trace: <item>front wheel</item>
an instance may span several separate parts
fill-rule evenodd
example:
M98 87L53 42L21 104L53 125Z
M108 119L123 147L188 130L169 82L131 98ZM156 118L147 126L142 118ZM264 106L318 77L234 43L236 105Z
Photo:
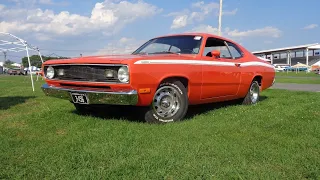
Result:
M151 123L165 123L181 121L185 116L187 112L189 104L187 92L186 88L180 81L176 80L168 81L161 83L154 95L152 104L150 108L145 115L145 121Z
M250 105L257 104L260 98L260 87L258 81L254 80L251 84L248 92L242 103L242 104L246 105Z

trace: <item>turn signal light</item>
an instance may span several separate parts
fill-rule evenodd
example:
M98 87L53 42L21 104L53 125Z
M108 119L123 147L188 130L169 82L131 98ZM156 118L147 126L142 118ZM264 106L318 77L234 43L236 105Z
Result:
M143 89L139 89L139 93L142 94L146 94L151 92L150 88L141 88Z

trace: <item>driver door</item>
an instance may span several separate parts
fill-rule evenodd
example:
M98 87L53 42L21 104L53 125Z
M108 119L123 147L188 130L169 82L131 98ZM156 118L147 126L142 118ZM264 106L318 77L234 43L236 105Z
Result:
M202 88L201 99L207 99L223 97L230 96L235 96L237 95L241 80L241 71L239 66L237 66L237 63L240 63L241 59L242 58L234 59L225 41L217 38L209 37L206 41L205 47L202 56L202 61L208 61L202 68ZM220 51L220 58L210 57L210 53L212 50L216 50Z

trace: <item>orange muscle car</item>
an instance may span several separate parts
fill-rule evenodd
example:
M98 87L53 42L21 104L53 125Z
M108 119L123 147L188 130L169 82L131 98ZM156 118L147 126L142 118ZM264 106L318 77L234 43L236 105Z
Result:
M144 120L153 123L181 121L185 116L189 105L217 102L239 99L245 104L256 104L259 100L260 92L273 85L275 78L275 69L270 63L262 60L255 56L240 45L228 39L206 33L185 33L158 37L148 41L131 54L127 55L114 55L83 57L70 59L45 61L42 67L46 82L42 87L46 95L65 99L71 101L78 111L82 111L93 105L99 104L143 106L150 107L145 111Z

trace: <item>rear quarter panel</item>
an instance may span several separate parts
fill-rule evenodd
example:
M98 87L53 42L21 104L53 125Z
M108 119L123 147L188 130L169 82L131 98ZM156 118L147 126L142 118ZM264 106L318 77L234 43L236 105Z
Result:
M275 70L273 66L271 64L253 56L249 57L247 61L242 63L241 68L242 75L241 84L239 90L239 94L238 92L239 97L244 97L247 93L252 82L254 78L258 76L262 77L261 84L261 90L264 90L272 86L274 78L275 78Z

